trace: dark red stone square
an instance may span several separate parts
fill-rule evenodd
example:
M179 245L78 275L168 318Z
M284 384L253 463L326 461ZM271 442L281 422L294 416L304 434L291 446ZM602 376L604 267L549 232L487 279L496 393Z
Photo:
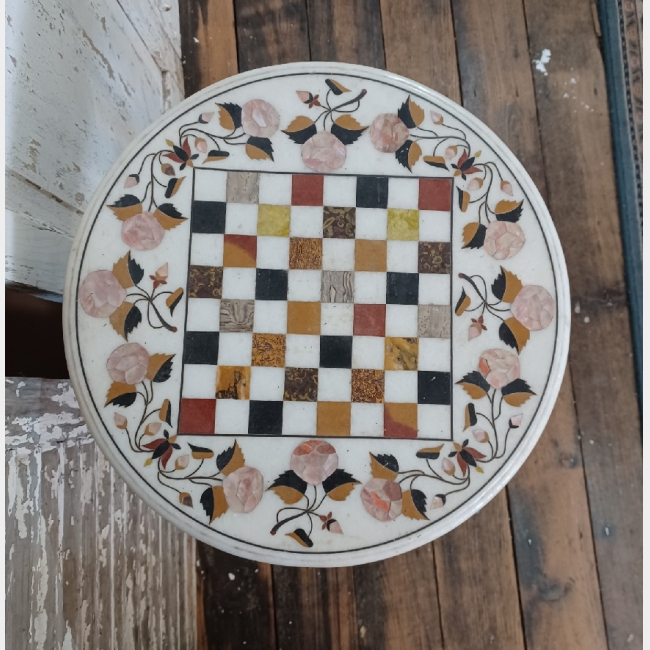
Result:
M353 333L357 336L374 336L381 337L385 336L386 304L354 304L354 318Z
M452 204L452 191L453 181L450 179L433 179L421 178L419 181L419 196L418 209L423 210L450 211Z
M215 434L216 399L181 399L179 434Z
M292 175L292 200L291 202L293 206L323 206L323 176L310 174Z

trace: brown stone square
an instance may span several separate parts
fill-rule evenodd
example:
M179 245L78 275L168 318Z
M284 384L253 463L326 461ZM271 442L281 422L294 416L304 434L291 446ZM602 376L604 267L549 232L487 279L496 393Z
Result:
M419 273L447 274L451 273L451 242L424 242L420 241L418 245L418 269Z
M292 195L291 204L295 206L322 206L323 202L323 192L324 178L322 175L308 174L294 174L292 177Z
M374 336L381 337L385 336L386 304L354 304L354 325L353 334L359 336Z
M387 242L384 240L366 240L358 239L355 243L355 271L384 272L387 270Z
M351 402L318 402L317 407L317 436L350 436L351 424Z
M304 401L313 402L317 401L318 383L318 369L310 368L285 368L285 374L284 395L283 399L286 401Z
M223 267L191 265L189 270L188 287L188 297L193 298L204 298L221 299L222 295L223 273Z
M246 400L250 399L250 390L251 368L248 366L241 367L231 366L219 366L217 370L217 376L216 397L219 399L239 399Z
M384 372L380 370L358 369L352 369L352 401L364 403L382 403L384 399Z
M318 238L290 238L289 269L298 269L317 270L322 268L322 239Z
M286 336L281 334L264 334L254 333L252 347L252 366L285 367Z
M245 235L224 235L224 252L223 263L224 267L256 268L257 246L257 237Z
M316 335L320 335L321 311L321 302L296 302L288 301L287 322L287 333L291 334Z
M405 370L412 371L417 370L418 364L418 356L419 346L417 338L386 337L385 342L385 370Z
M418 429L417 416L417 404L407 403L387 403L384 408L384 436L390 438L416 438Z
M350 207L337 207L325 206L323 209L323 236L327 238L354 239L356 231L356 208Z
M435 179L421 178L419 181L419 194L418 209L423 210L450 211L452 203L452 195L453 181L450 179Z

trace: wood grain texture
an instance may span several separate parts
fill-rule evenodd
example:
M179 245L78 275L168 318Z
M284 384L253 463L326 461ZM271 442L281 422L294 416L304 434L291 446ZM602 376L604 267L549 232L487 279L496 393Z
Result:
M33 649L93 648L194 648L196 631L194 613L196 600L195 559L194 544L171 524L165 522L127 489L95 445L80 414L68 381L14 378L6 380L6 436L5 440L7 504L6 519L7 607L6 646ZM180 603L181 589L192 615Z
M449 650L492 647L514 650L525 647L518 595L518 589L508 517L506 494L502 491L467 522L434 542L435 556L439 592L441 596L440 611L445 648Z
M190 0L179 3L186 94L190 96L204 87L238 73L233 0Z
M315 650L328 650L332 648L344 650L355 650L359 649L357 623L355 613L354 571L350 568L326 569L273 567L277 639L277 647L286 650L301 650L306 647Z
M359 633L359 648L366 650L388 650L435 649L443 647L439 613L439 605L432 544L428 544L415 550L381 562L354 567L355 587Z
M607 644L590 521L579 435L568 372L559 397L546 430L531 456L509 485L508 491L517 559L520 593L527 644L529 648L547 647L605 649Z
M385 49L386 68L392 72L405 76L430 87L457 102L461 100L451 4L449 0L381 0L381 10Z
M517 589L517 582L507 504L505 494L501 493L478 514L441 539L434 542L436 571L441 598L440 609L442 632L446 647L453 648L483 647L496 642L497 647L522 648L524 643ZM451 18L451 6L437 3L427 9L441 16L441 21L427 25L428 29L427 38L411 39L401 32L402 12L382 6L387 68L410 76L409 67L412 61L426 59L429 55L427 48L429 42L435 42L440 58L435 61L441 69L422 67L419 72L422 76L417 80L440 90L440 84L445 82L445 94L455 101L460 101L460 85ZM486 566L483 553L478 550L478 540L489 540L490 566Z
M332 61L353 63L380 68L384 68L384 58L380 6L379 0L332 0L325 2L318 0L307 0L309 31L309 44L311 59L317 61Z
M233 556L199 543L198 548L199 561L197 570L201 597L199 610L198 633L201 648L227 650L244 648L256 650L272 650L276 648L273 609L274 602L271 569L271 565L258 563Z
M588 525L587 496L585 491L581 449L577 446L572 386L567 375L553 418L527 464L522 468L508 488L512 511L526 640L531 647L547 646L554 647L585 643L587 647L604 647L606 643L595 565L592 536ZM455 2L454 12L459 50L459 62L466 106L498 133L523 163L542 193L546 194L545 172L537 126L537 114L531 67L527 54L527 38L524 12L520 1L497 0L494 14L479 13L479 2ZM544 621L553 619L554 624L544 625ZM495 60L501 63L497 66L489 64Z
M304 0L258 0L252 3L245 0L235 0L235 9L239 63L240 72L260 67L310 59L309 48L307 14Z
M642 647L641 578L638 565L641 554L641 438L630 342L630 323L624 281L622 252L603 66L590 5L586 0L568 5L556 0L544 3L531 1L525 3L529 38L532 53L548 47L553 53L547 76L534 74L541 138L549 190L549 206L566 252L574 309L579 312L573 319L570 360L582 446L609 647Z

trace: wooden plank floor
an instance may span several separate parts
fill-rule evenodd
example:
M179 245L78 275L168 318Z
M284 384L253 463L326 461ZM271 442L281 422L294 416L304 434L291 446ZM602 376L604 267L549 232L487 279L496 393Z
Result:
M262 66L304 60L334 60L380 67L416 79L461 103L493 129L522 161L548 203L567 256L574 316L569 364L555 411L535 451L508 487L476 516L434 543L387 561L353 568L324 570L275 567L242 560L199 545L199 637L204 648L295 649L404 649L641 648L641 443L606 88L596 12L592 0L493 0L488 4L474 0L190 0L180 3L185 86L188 95L229 75ZM535 61L546 48L552 52L545 72L537 69Z

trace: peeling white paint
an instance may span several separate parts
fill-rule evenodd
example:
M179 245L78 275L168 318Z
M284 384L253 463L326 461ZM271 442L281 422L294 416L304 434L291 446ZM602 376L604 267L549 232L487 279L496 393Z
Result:
M196 607L195 548L180 531L163 521L127 489L95 446L76 407L68 382L34 379L6 381L6 547L7 551L6 584L7 619L6 630L7 647L53 650L105 647L135 647L136 634L148 636L151 647L196 647L195 616L179 616L180 603L191 613ZM122 630L131 629L130 638L123 639ZM179 571L179 566L192 567L190 571ZM16 397L17 383L24 383ZM165 531L164 538L152 529ZM175 561L167 561L172 553Z
M543 49L538 59L533 59L533 63L535 64L535 69L539 72L546 76L548 75L548 70L547 72L546 66L551 60L551 49Z

